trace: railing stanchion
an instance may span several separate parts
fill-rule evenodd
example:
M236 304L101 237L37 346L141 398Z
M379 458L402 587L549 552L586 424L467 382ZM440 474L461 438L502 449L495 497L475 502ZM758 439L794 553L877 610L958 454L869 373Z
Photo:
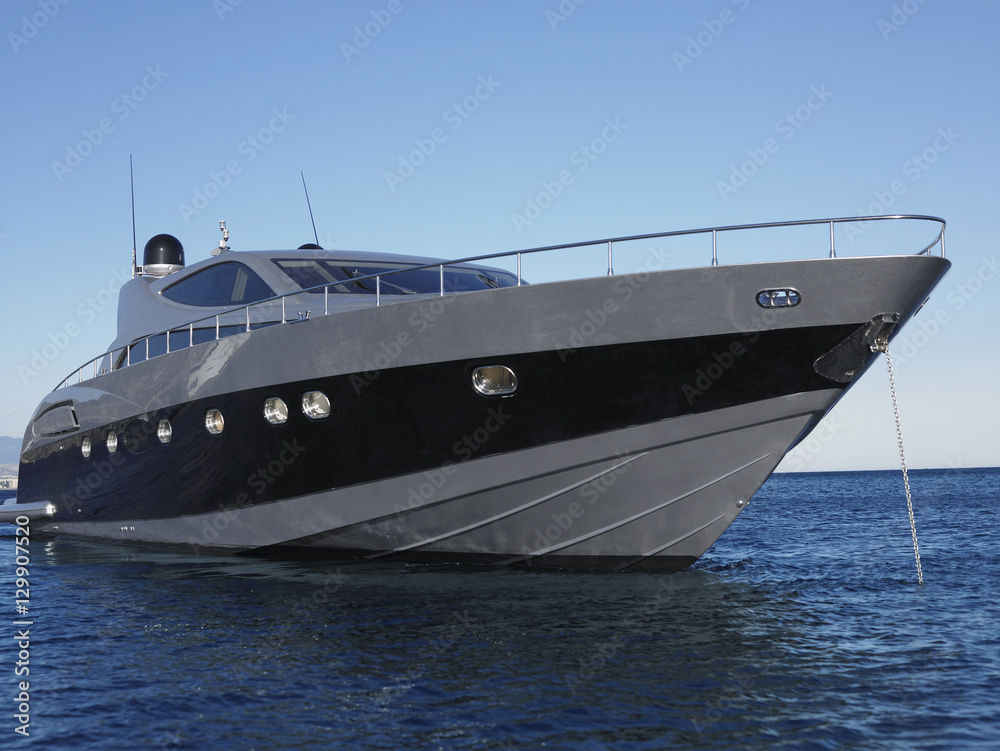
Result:
M444 264L441 264L439 268L440 270L440 296L444 296Z
M830 220L830 258L836 258L835 250L834 237L834 222Z
M376 307L380 306L380 281L381 277L376 275Z
M246 316L246 332L249 333L250 331L250 319L249 306L245 306Z
M286 298L284 295L281 297L282 311L282 324L286 323Z
M189 347L193 347L194 346L193 335L194 326L193 328L193 323L192 321L189 325Z
M945 259L945 236L944 231L942 228L941 237L941 257Z
M717 251L717 232L714 228L712 231L712 266L718 266Z
M215 338L217 342L220 337L220 319L219 315L215 315Z
M329 285L324 288L324 316L329 315L329 304L328 306L329 298Z
M521 271L521 254L519 251L517 254L517 286L522 286Z
M613 266L612 249L613 241L609 240L608 243L608 276L613 276Z

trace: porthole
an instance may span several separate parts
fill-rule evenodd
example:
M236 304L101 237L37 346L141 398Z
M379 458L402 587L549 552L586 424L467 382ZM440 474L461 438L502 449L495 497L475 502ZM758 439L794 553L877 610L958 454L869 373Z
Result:
M766 308L774 308L793 307L797 305L801 302L801 295L797 290L790 288L783 288L779 289L774 289L762 290L757 293L756 301L759 306Z
M108 431L106 438L106 445L108 450L110 454L116 453L118 446L118 439L117 434L113 431Z
M285 423L289 415L286 403L280 398L269 398L265 400L263 412L265 417L268 422L274 425Z
M165 419L158 421L157 428L157 437L161 444L169 444L172 438L172 427L169 421Z
M323 392L317 391L311 391L302 395L301 405L303 413L311 419L316 420L329 417L331 409L331 405L329 399Z
M81 444L81 451L84 458L86 459L90 457L92 449L91 442L89 437L83 437Z
M213 435L218 435L222 433L224 428L224 418L220 411L216 409L211 409L206 412L205 417L205 426L209 433Z
M478 393L488 396L508 395L514 393L518 387L517 377L509 367L501 365L490 365L476 368L472 374L472 384Z

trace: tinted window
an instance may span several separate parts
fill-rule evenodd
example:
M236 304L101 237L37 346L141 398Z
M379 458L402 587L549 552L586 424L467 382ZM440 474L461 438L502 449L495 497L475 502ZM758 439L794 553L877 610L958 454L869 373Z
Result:
M331 285L331 292L373 294L377 291L375 278L365 279L358 278L381 273L380 293L391 295L439 293L441 288L440 268L436 267L406 270L391 274L387 273L404 267L391 263L369 262L362 263L321 259L273 259L275 264L303 289L320 288L311 290L316 293L323 293L322 285ZM516 286L517 280L515 276L502 271L446 266L444 270L444 291L449 292L459 292L511 286Z
M209 267L190 276L163 290L162 294L169 299L182 304L201 306L224 307L246 304L275 296L273 290L254 272L242 263L228 262Z

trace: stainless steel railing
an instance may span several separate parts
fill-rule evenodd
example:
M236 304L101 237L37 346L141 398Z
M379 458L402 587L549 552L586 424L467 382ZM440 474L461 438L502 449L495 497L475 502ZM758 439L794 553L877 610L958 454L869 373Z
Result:
M883 221L925 221L939 223L939 231L931 242L913 255L927 255L940 245L940 257L945 257L945 219L927 215L885 215L880 216L834 218L735 225L625 236L482 255L416 266L407 266L387 272L351 278L348 282L335 282L268 298L206 316L138 339L125 346L104 352L76 369L57 385L57 389L150 359L150 341L163 336L166 344L164 355L171 353L171 334L188 332L186 348L234 334L252 331L251 310L261 310L266 306L281 303L281 320L259 320L257 327L298 322L309 318L310 311L299 312L295 318L287 319L286 300L293 296L322 290L324 295L323 316L330 314L329 296L331 287L371 280L376 284L374 307L382 304L382 279L400 273L439 268L439 296L446 295L445 268L459 265L505 258L516 258L516 274L518 287L522 284L522 256L607 245L607 276L613 276L614 246L621 243L705 234L711 234L711 266L718 266L718 235L722 233L815 225L829 225L829 258L836 258L835 229L836 225ZM214 329L214 338L201 342L195 342L195 331ZM222 324L223 317L241 316L241 324ZM143 358L133 361L132 354L138 348L143 349ZM196 325L211 322L205 326Z

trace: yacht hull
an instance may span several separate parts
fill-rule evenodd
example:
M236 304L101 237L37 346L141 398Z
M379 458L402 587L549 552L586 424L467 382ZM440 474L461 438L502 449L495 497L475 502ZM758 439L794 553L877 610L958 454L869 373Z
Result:
M612 277L409 300L252 331L189 347L53 392L37 410L22 452L19 500L51 502L56 513L33 524L33 531L159 544L203 551L319 553L343 557L536 565L607 570L683 569L704 553L747 504L790 447L807 434L876 356L868 346L887 321L906 320L916 311L950 264L940 257L906 256L725 266ZM469 383L476 366L509 366L518 377L518 390L508 397L483 397ZM302 394L319 390L333 403L330 417L312 421L297 408ZM760 306L761 290L795 290L799 303L776 309ZM38 435L57 410L69 408L77 425L56 436ZM287 423L272 426L263 417L262 404L281 397L291 410ZM203 425L208 410L219 410L226 422L222 434L212 436ZM172 425L170 443L161 443L154 433L163 419ZM111 454L105 440L110 431L121 445ZM90 457L81 455L84 436L93 447Z

